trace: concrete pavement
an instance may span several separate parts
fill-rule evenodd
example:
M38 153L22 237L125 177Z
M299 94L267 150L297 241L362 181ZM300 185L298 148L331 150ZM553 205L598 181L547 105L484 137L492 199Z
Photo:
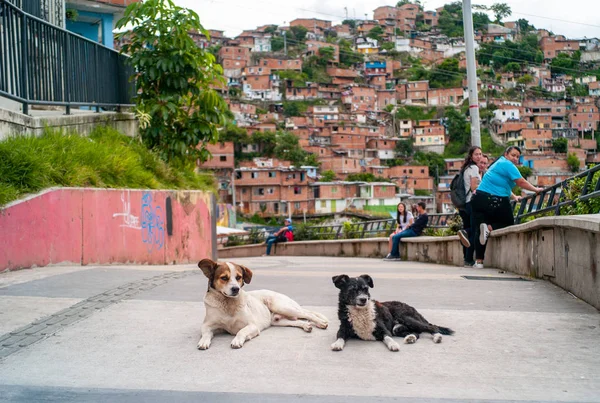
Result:
M327 402L382 402L535 401L600 402L600 314L595 309L545 281L512 281L516 276L490 269L480 270L405 262L385 262L371 258L274 257L235 259L255 271L250 289L266 288L285 293L303 305L329 316L331 328L305 333L295 328L270 328L239 350L230 349L231 335L217 335L209 351L196 350L204 310L202 301L207 281L195 266L158 266L50 267L0 274L0 401L38 402L147 401L273 402L280 401ZM369 273L374 279L373 297L380 300L399 299L416 307L430 322L453 328L457 333L436 346L426 334L414 345L401 345L400 353L389 352L382 342L350 341L342 353L329 351L337 330L336 304L338 296L330 276L343 273L354 275ZM468 275L507 279L467 280Z

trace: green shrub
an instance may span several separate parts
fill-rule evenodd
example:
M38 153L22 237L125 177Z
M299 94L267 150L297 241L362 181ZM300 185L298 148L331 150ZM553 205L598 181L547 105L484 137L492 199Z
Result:
M197 173L193 164L180 162L166 163L137 140L126 136L109 127L97 127L87 138L77 134L48 129L40 136L27 135L10 137L0 142L0 206L28 194L54 186L149 189L196 189L217 192L213 173Z

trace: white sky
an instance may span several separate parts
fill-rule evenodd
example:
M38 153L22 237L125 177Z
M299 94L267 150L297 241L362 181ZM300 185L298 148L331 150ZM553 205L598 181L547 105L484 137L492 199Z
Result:
M373 17L373 9L383 5L396 5L396 0L373 0L369 1L349 0L173 0L177 5L193 9L198 13L205 28L224 30L226 35L232 37L238 35L243 29L252 29L264 24L286 25L295 18L316 18L330 20L335 24L341 22L346 16L345 6L349 18L364 19L366 12L369 19ZM572 38L589 37L600 37L600 0L473 0L474 4L490 5L499 2L507 3L514 13L505 20L527 19L538 28L545 28ZM431 10L451 2L451 0L426 0L422 2L426 10Z

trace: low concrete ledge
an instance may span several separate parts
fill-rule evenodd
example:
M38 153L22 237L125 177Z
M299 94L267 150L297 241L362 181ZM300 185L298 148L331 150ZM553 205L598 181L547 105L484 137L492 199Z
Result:
M272 254L282 256L318 256L341 257L361 257L384 258L389 251L388 238L368 238L365 239L327 240L319 241L296 241L288 243L278 243L273 245ZM400 254L405 259L431 263L462 264L462 248L456 235L449 237L416 237L403 240L400 245ZM261 245L248 245L219 249L218 254L220 259L259 256L264 255L266 246Z
M485 267L492 267L530 277L545 279L570 292L600 310L600 278L598 271L600 264L600 214L592 215L539 218L530 222L495 231L489 239L485 262ZM273 251L273 255L290 256L371 257L382 258L388 253L388 238L383 238L319 241L303 241L275 244ZM463 260L462 246L455 235L449 237L423 237L409 238L402 241L400 251L402 257L406 260L462 266ZM253 245L220 249L217 254L222 259L256 256L260 256L265 253L265 245Z
M38 135L42 133L46 127L53 129L58 129L68 131L74 131L82 135L88 135L95 127L105 125L110 126L127 135L133 138L138 132L138 123L133 113L104 112L100 113L96 113L90 110L85 112L77 111L70 115L64 115L59 111L32 111L41 114L38 116L32 116L0 108L0 141L11 135L16 135L33 134Z

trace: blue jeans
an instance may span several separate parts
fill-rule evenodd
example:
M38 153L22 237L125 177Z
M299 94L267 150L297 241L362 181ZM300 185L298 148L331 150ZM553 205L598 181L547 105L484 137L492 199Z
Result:
M274 235L269 235L266 239L266 255L270 255L271 250L272 246L276 241L277 237Z
M399 258L399 245L402 238L417 237L418 235L413 230L409 228L393 236L392 237L392 250L390 253L393 258Z

